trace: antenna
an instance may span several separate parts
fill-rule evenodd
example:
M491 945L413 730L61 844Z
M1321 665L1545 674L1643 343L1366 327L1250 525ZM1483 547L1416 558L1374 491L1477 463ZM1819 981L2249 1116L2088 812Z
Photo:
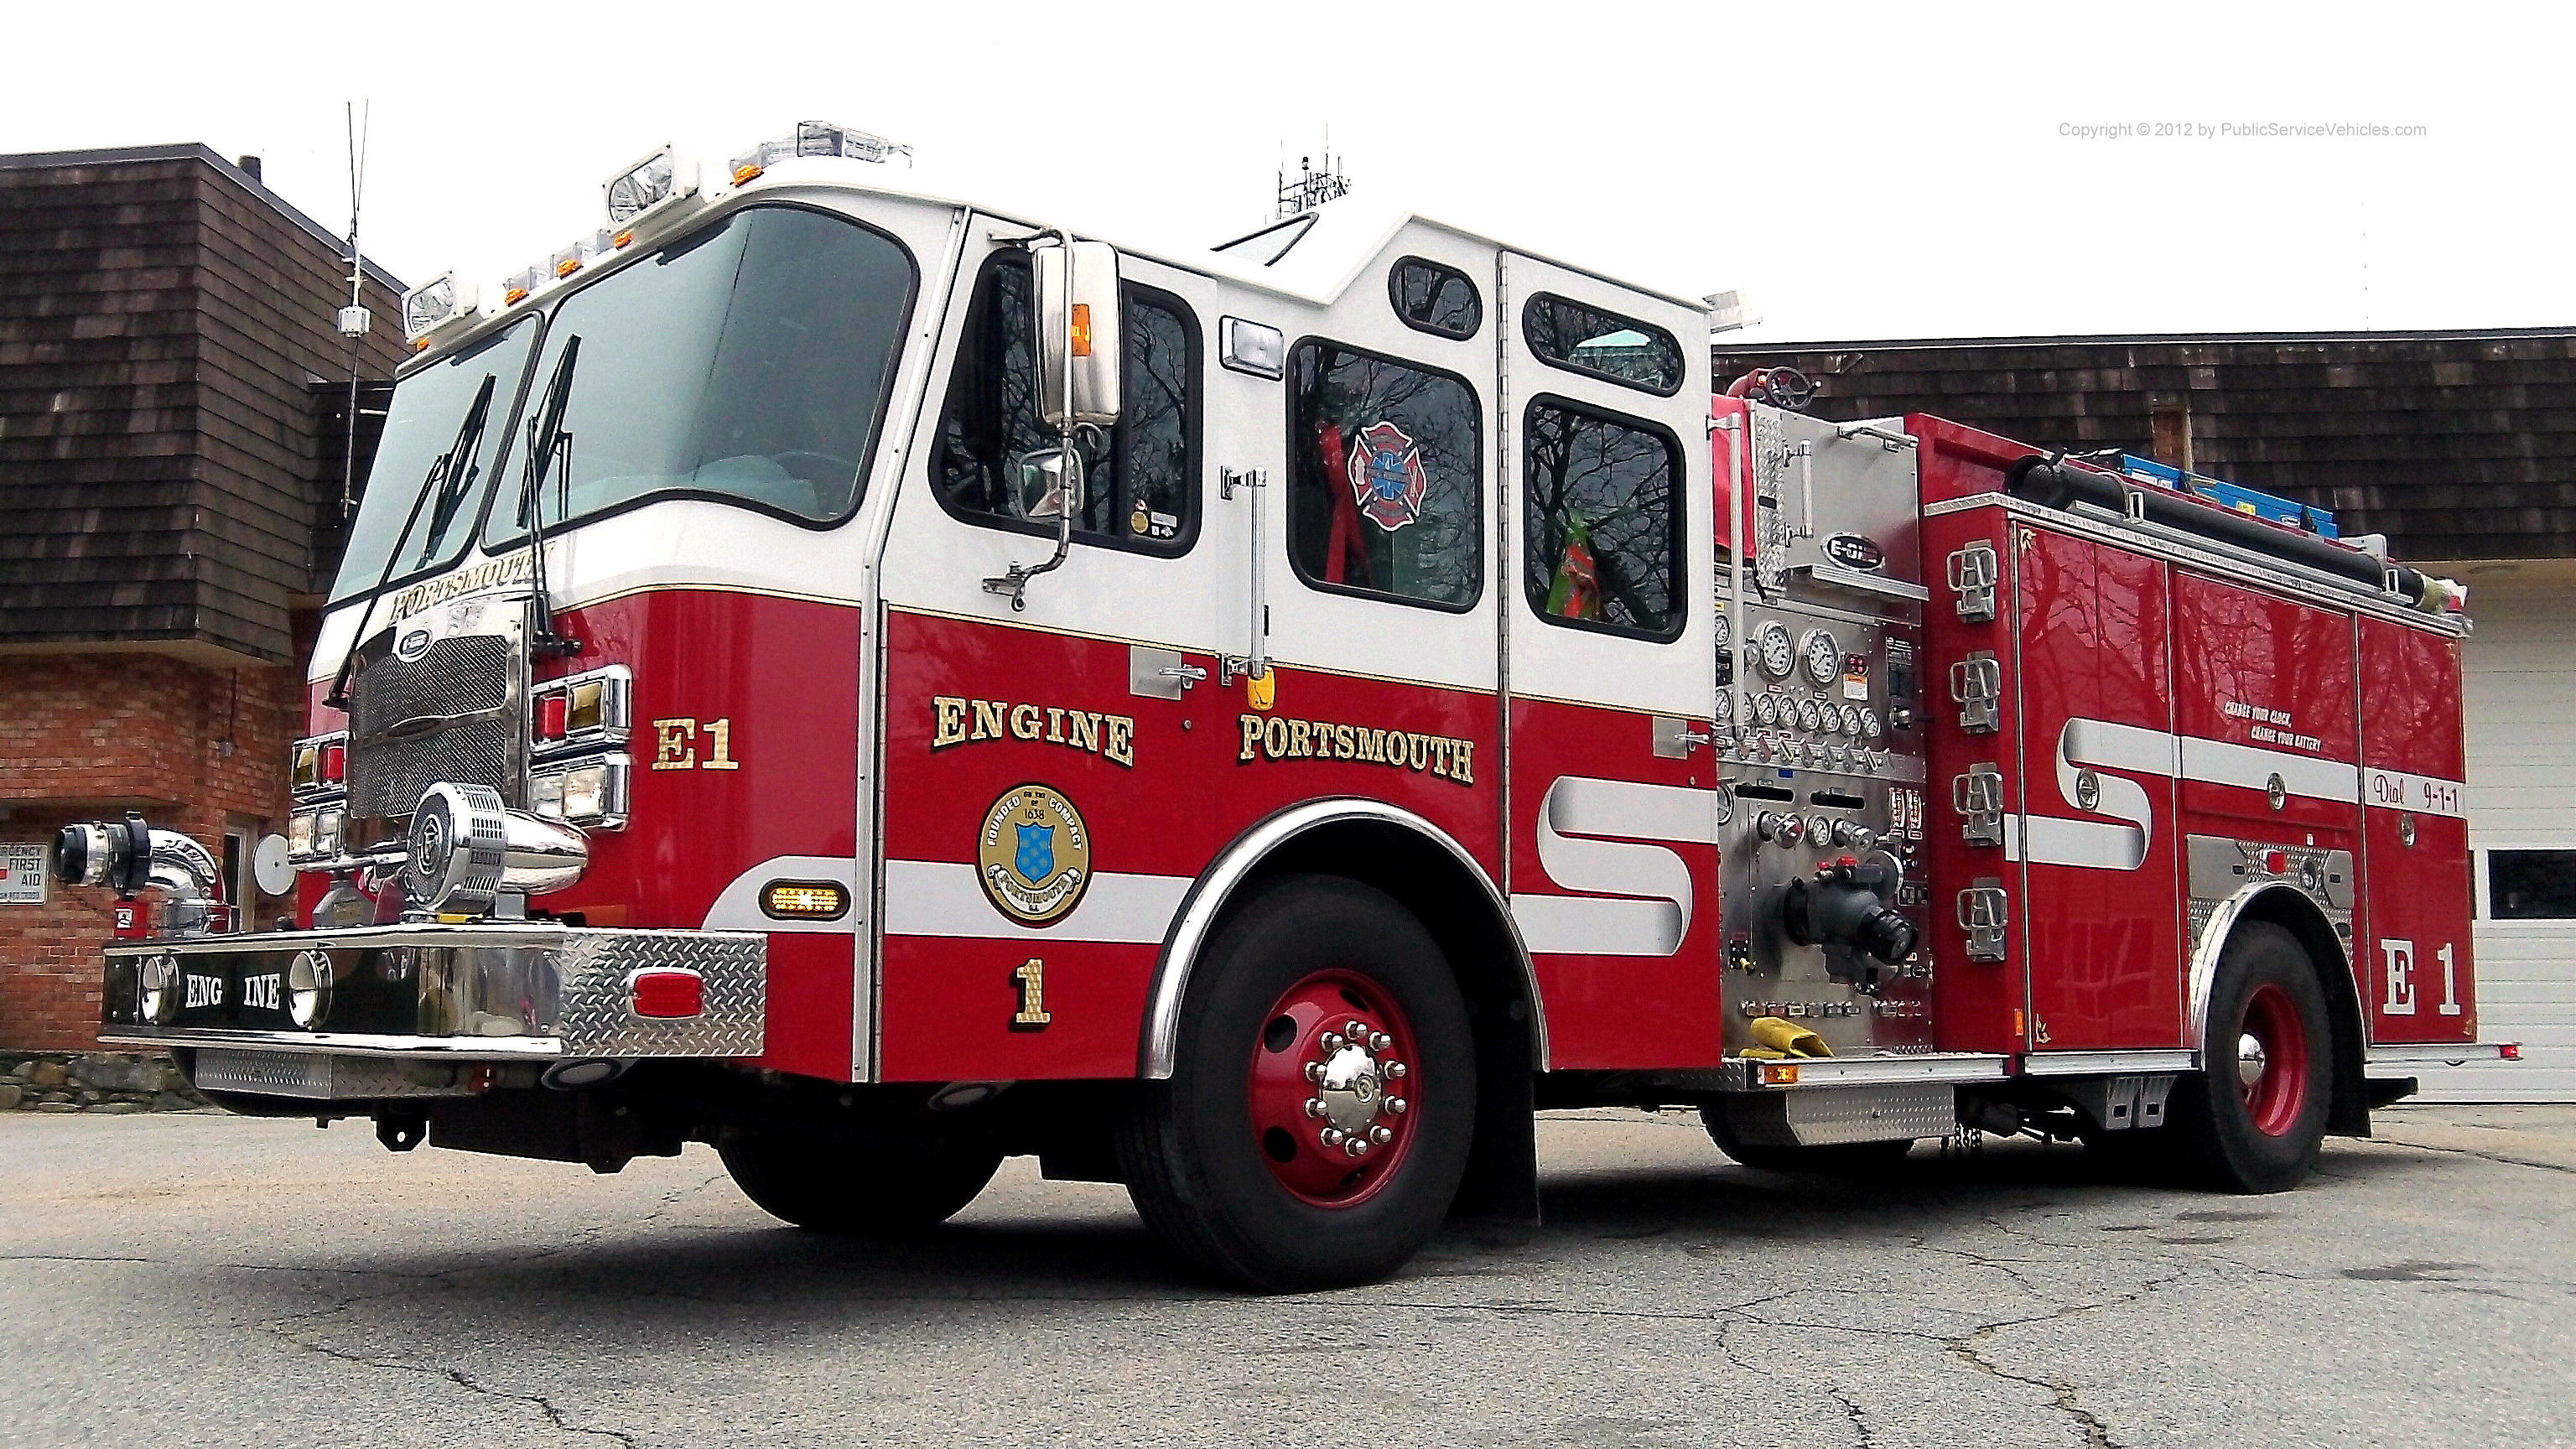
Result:
M1336 157L1330 150L1329 129L1325 128L1321 171L1316 170L1314 156L1300 155L1300 173L1292 179L1284 169L1284 137L1281 161L1276 176L1276 201L1273 219L1284 219L1308 212L1350 193L1350 183L1340 164L1345 158Z
M354 466L358 430L360 345L371 326L371 313L362 304L363 267L360 246L360 224L367 131L371 118L371 101L362 110L357 103L344 103L349 158L351 211L348 240L351 290L349 304L338 313L338 329L348 342L348 382L345 424L343 483L340 506L344 527L355 511Z

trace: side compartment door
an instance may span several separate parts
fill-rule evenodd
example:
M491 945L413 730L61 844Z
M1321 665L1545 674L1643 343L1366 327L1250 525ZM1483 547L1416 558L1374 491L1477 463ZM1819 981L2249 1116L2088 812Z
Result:
M1539 975L1554 1066L1562 1069L1704 1066L1722 1055L1716 828L1714 538L1705 317L1692 309L1512 253L1501 258L1503 516L1508 543L1497 566L1507 680L1511 905Z
M1026 228L970 215L941 347L889 527L883 562L882 949L876 1005L875 1074L882 1081L1130 1076L1156 956L1180 897L1208 854L1202 833L1173 827L1174 801L1190 796L1189 762L1217 733L1189 719L1213 688L1221 620L1241 615L1239 545L1223 534L1237 522L1214 504L1203 404L1213 323L1199 279L1122 256L1122 418L1097 453L1064 565L1029 581L1022 608L984 582L1053 552L1054 525L1025 517L1038 486L1022 463L1056 441L1035 407L1033 288L1026 253L1007 241Z
M2023 781L2016 845L2024 866L2031 1050L2176 1047L2185 1041L2182 932L2179 921L2170 638L2166 569L2157 559L2016 523L2016 639Z
M2474 1042L2478 1034L2472 961L2471 881L2464 797L2465 758L2461 701L2462 644L2459 639L2374 618L2360 620L2366 931L2355 964L2373 1042Z
M2358 893L2361 809L2354 617L2179 569L2172 570L2179 796L2185 839L2185 878L2195 917L2207 906L2260 882L2277 881L2308 893L2347 942L2367 939Z

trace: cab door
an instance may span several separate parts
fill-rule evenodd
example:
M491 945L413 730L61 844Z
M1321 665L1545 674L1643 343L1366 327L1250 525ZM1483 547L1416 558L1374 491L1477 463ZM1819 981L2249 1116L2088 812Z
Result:
M1514 253L1500 260L1504 371L1501 464L1508 547L1498 569L1509 742L1510 891L1513 914L1534 957L1556 1068L1676 1067L1710 1063L1721 1054L1717 891L1713 528L1705 316L1694 308Z
M1121 258L1122 417L1086 451L1090 473L1063 565L1029 580L1017 601L986 583L1050 557L1055 524L1028 516L1045 491L1031 456L1058 443L1037 414L1032 276L1021 223L970 214L933 369L884 543L877 646L881 673L881 947L872 1048L881 1081L1131 1076L1153 963L1184 888L1209 855L1214 820L1176 829L1173 805L1193 792L1193 748L1215 737L1214 721L1193 718L1213 691L1226 561L1240 567L1223 508L1214 507L1203 418L1213 320L1203 280L1130 256Z

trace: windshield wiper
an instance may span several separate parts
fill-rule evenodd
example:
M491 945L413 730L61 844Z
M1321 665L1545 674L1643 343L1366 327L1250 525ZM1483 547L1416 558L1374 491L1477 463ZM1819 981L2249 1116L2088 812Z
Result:
M546 574L541 482L559 451L568 453L572 436L561 428L581 341L579 333L570 335L530 425L518 519L528 527L532 554L532 579L538 611L537 631L531 645L533 657L575 657L584 651L582 641L557 633ZM569 461L560 491L568 501Z
M360 645L365 640L374 610L400 558L404 546L434 490L442 497L443 513L438 533L444 531L444 520L453 517L454 507L448 500L469 490L480 465L468 461L463 485L450 489L458 461L477 457L482 432L495 391L497 377L487 373L449 448L433 461L424 476L402 528L390 544L383 567L324 702L328 708L347 710L346 686ZM425 564L436 535L424 547L421 563Z

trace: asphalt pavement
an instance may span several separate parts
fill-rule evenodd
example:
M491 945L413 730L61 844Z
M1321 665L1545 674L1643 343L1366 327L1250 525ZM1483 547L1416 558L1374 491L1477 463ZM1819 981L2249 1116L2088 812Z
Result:
M1523 1234L1448 1233L1393 1282L1299 1299L1232 1296L1177 1275L1114 1186L1044 1183L1020 1160L948 1228L913 1246L837 1243L776 1226L736 1192L707 1148L597 1178L576 1167L440 1152L387 1155L365 1128L204 1115L0 1115L0 1446L802 1445L1861 1446L2576 1445L2576 1108L2412 1107L2382 1113L2376 1142L2331 1141L2316 1180L2281 1197L2221 1197L2105 1181L2076 1149L2007 1142L1953 1157L1922 1147L1900 1168L1862 1184L1761 1174L1725 1163L1687 1115L1551 1113L1541 1127L1546 1226Z

